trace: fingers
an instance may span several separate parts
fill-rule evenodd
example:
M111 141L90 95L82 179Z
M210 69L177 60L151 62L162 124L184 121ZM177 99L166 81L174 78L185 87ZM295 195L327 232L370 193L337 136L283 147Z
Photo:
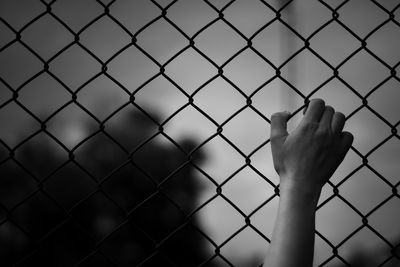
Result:
M270 136L271 140L276 138L283 137L288 135L287 128L287 121L290 115L290 112L286 111L282 112L274 113L271 117L271 134Z
M324 128L326 129L330 129L331 127L331 122L333 117L335 113L335 110L330 106L326 106L320 121L320 125Z
M324 101L320 99L314 99L310 101L309 106L305 109L305 113L304 120L310 122L318 122L323 127L331 127L332 133L336 135L340 134L344 127L345 123L345 116L340 112L336 112L331 106L325 105Z
M324 112L325 108L325 102L321 99L312 99L309 104L305 113L303 120L310 122L319 122Z
M340 162L342 162L344 158L351 146L353 142L354 138L352 134L348 132L343 132L341 135L341 136L338 149Z
M340 134L344 127L345 123L345 117L343 113L337 112L333 115L333 116L331 124L332 133L335 135L336 135Z

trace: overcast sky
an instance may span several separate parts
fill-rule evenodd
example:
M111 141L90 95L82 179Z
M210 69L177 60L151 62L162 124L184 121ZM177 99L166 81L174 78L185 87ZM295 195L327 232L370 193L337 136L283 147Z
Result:
M367 38L367 48L378 56L384 63L380 62L363 49L338 68L340 77L363 97L391 75L389 67L396 66L400 59L400 28L394 22L389 22ZM294 85L302 94L307 95L322 84L322 88L312 96L323 98L330 105L348 115L362 105L361 99L337 78L325 83L334 72L306 48L281 69L282 76ZM194 94L194 103L220 124L246 104L246 98L220 76ZM21 88L18 100L41 118L45 118L69 100L72 96L54 79L45 73ZM245 95L250 95L265 82L276 75L274 68L248 48L225 66L223 75L234 83ZM165 67L165 74L190 95L219 70L192 48L188 48ZM75 44L49 63L49 70L74 91L101 70L101 64ZM73 35L51 16L46 15L22 31L22 40L46 60L75 40ZM164 19L159 19L137 36L137 44L162 65L189 44L188 40ZM218 65L224 64L232 55L247 45L247 41L220 19L195 37L195 46ZM132 46L110 61L107 72L131 92L159 72L159 68L140 51ZM274 189L250 168L245 168L223 187L223 193L247 214L251 212L272 195ZM362 212L366 213L391 194L391 189L367 168L362 168L340 187L340 193ZM269 138L269 124L251 108L247 108L224 126L222 133L247 155ZM276 66L280 66L287 58L304 46L304 42L276 20L252 39L252 46ZM115 22L105 16L81 33L79 42L104 62L132 40ZM335 68L362 44L337 23L333 22L310 38L310 47ZM78 101L102 120L129 99L129 95L108 78L102 75L84 87L78 94ZM28 79L43 69L43 64L18 42L0 52L0 76L14 89L18 88ZM336 197L317 213L317 229L336 245L361 224L361 218ZM164 120L189 100L164 77L159 76L141 89L136 96L136 101L146 109L159 112ZM391 128L365 107L348 120L346 128L355 135L354 147L364 155L391 134ZM257 0L238 0L224 11L224 18L249 38L264 25L275 18L275 13ZM200 211L205 231L221 243L244 224L244 218L220 197ZM252 96L252 106L267 118L274 112L286 109L292 111L302 106L303 100L277 77ZM351 0L339 10L339 19L362 39L390 16L369 1ZM282 12L282 18L300 34L306 38L332 18L332 12L317 0L307 0L290 4L291 12ZM218 13L200 0L180 0L168 9L167 16L190 38L208 23L218 17ZM217 137L205 145L208 160L203 168L220 184L245 163L245 159L221 138ZM173 138L193 137L200 143L216 132L216 126L191 106L183 110L165 125L165 132ZM26 112L12 102L0 109L0 138L12 147L39 126ZM94 18L105 10L96 1L60 0L53 4L52 11L76 33ZM89 119L78 107L70 105L48 122L49 129L71 148L86 136L82 125ZM110 13L133 33L161 13L160 9L149 1L117 1L110 8ZM394 126L399 120L399 80L392 77L368 97L368 104ZM0 6L0 16L16 30L20 30L30 20L46 9L40 1L23 0L19 1L4 0ZM398 156L400 149L399 138L393 138L369 156L369 163L394 185L399 182ZM252 230L248 228L221 249L234 262L265 253L267 243ZM390 241L398 235L400 199L394 198L369 218L369 223ZM265 145L251 157L251 164L275 184L279 181L273 169L269 145ZM252 217L252 224L270 237L278 199L275 198ZM383 243L370 230L363 230L346 244L342 255L347 255L353 245L375 246ZM351 151L331 181L337 183L362 163L360 157ZM331 249L317 237L316 264L331 256ZM0 48L16 37L4 24L0 22ZM12 97L10 90L0 81L0 105ZM199 202L204 201L215 193L215 188L208 181L208 188ZM393 9L397 3L393 1L380 1L387 9ZM327 186L321 200L332 194L331 186ZM295 116L289 126L294 127L301 116ZM211 1L218 8L228 1ZM341 1L326 1L334 7ZM280 3L269 1L276 9ZM171 1L159 1L162 6Z

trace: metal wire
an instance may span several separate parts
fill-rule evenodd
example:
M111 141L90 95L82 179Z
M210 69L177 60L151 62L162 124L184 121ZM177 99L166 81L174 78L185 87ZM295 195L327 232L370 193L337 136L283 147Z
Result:
M333 9L326 1L318 0L331 13L332 17L308 36L304 36L282 18L283 12L293 4L293 0L286 2L278 8L264 0L259 1L269 10L275 13L275 17L249 37L245 35L224 17L224 13L236 0L228 1L221 9L208 0L203 0L218 16L191 36L184 32L168 15L169 9L179 1L175 0L164 6L154 0L150 0L159 10L159 15L135 32L130 32L126 26L113 16L112 7L117 1L110 1L106 4L99 0L95 1L104 11L76 32L65 22L53 12L52 7L58 0L48 1L41 0L45 10L19 29L15 29L6 19L0 17L0 22L15 35L14 39L0 47L0 53L4 53L13 45L17 43L21 45L43 64L42 69L15 88L7 82L7 77L0 73L0 82L8 89L12 96L0 104L0 111L13 103L17 105L40 125L39 129L12 147L0 138L0 143L7 152L0 162L0 166L10 163L17 165L21 176L34 185L30 193L16 199L10 209L8 203L0 202L0 208L5 216L1 217L0 226L10 225L31 242L31 247L22 251L14 251L13 261L7 263L18 266L27 264L36 257L41 257L41 249L58 231L67 225L73 229L83 247L79 257L64 265L83 266L99 264L96 260L100 258L102 263L113 266L119 265L118 257L107 252L107 246L115 245L120 232L127 228L134 232L135 238L144 240L150 252L136 264L140 266L156 266L161 260L165 265L180 266L185 264L178 260L183 251L172 252L176 242L181 242L183 231L188 228L200 239L212 246L215 250L209 256L201 258L195 265L202 266L213 266L218 259L230 267L234 265L221 251L230 241L247 228L251 228L269 243L270 239L252 223L252 217L261 209L279 195L279 187L272 182L252 164L252 156L269 143L268 139L247 155L223 133L224 127L244 110L250 109L260 116L266 123L270 123L269 119L253 105L253 98L265 86L278 79L292 89L293 94L304 99L304 105L295 110L294 115L300 112L312 97L329 82L336 79L343 83L363 103L345 118L350 119L362 109L367 109L391 129L391 134L365 154L352 147L352 151L362 159L362 164L336 184L329 182L334 194L321 203L316 209L320 209L335 198L339 198L360 217L362 224L339 243L335 245L321 233L316 231L317 235L331 247L332 255L319 265L323 266L335 259L347 266L352 266L339 252L343 245L363 228L368 228L390 248L392 254L378 264L385 267L394 258L400 259L397 249L400 245L391 242L369 224L368 218L393 198L399 198L398 189L400 182L393 184L369 164L368 157L391 139L399 139L397 128L400 122L393 124L371 107L368 103L368 97L391 79L399 81L396 70L400 62L392 66L373 52L368 46L369 39L380 29L390 22L400 26L394 15L400 4L389 10L375 0L371 0L375 7L387 14L387 19L362 38L342 21L339 15L342 9L350 0L343 1ZM49 75L59 83L70 96L70 100L44 120L36 115L19 100L19 93L36 78L44 73ZM392 189L392 194L366 213L361 212L353 204L340 194L341 186L362 167L370 170ZM250 168L275 189L275 193L250 213L244 212L224 194L224 186L244 168ZM234 88L245 100L245 104L220 124L195 103L196 95L216 78L221 78ZM247 50L251 50L276 71L275 75L266 81L253 92L249 96L224 74L224 67ZM218 197L222 198L243 217L244 225L219 244L199 227L196 217L200 211ZM136 96L149 83L158 77L163 77L176 87L188 101L163 121L146 111L136 100ZM40 134L45 134L68 154L68 160L59 164L54 170L43 176L39 176L31 171L16 157L16 153L27 143ZM190 94L165 73L165 67L188 49L192 49L219 71ZM105 76L115 83L130 99L102 120L97 117L79 101L78 93L99 76ZM195 159L198 152L215 138L221 138L244 158L244 163L220 184L203 170L201 166ZM74 36L74 40L46 60L25 42L22 37L33 24L44 16L50 16L61 24L68 32ZM200 144L188 149L165 132L163 127L186 107L194 108L215 126L215 133ZM107 65L132 46L138 50L159 68L158 72L136 88L132 92L108 72ZM70 105L75 105L97 122L97 128L88 136L74 147L70 149L51 132L47 128L51 119ZM61 79L48 66L72 46L77 46L83 50L101 65L101 70L74 90ZM80 35L103 17L107 17L131 38L131 42L120 49L108 59L104 61L80 41ZM341 68L361 51L365 52L386 67L391 73L384 80L363 96L340 75ZM216 193L202 204L186 209L171 196L166 185L187 168L198 171L216 187ZM281 70L303 51L310 52L332 71L332 75L306 95L281 74ZM297 37L304 44L281 64L276 66L253 46L253 40L274 22L278 22ZM133 149L129 149L104 126L123 109L132 104L140 114L158 129L146 139L137 144ZM197 37L218 22L222 22L240 36L247 44L219 65L196 45ZM188 44L162 64L139 43L141 33L158 21L164 21L175 28ZM309 44L324 29L334 23L338 24L358 42L358 47L335 67ZM45 183L54 179L60 171L71 166L95 185L95 189L84 193L82 198L68 209L44 189ZM100 135L105 136L106 141L119 149L122 155L117 166L113 166L106 176L99 177L76 157L77 151ZM179 163L163 177L157 177L139 164L141 151L152 144L153 140L160 136L167 138L181 156ZM130 206L124 206L107 191L105 185L128 167L134 169L135 175L140 175L152 188L152 192ZM110 209L119 219L117 225L100 238L96 237L90 226L82 224L80 209L97 196L110 205ZM44 197L49 206L58 211L53 213L58 219L46 224L39 237L35 236L18 218L17 210L39 195ZM147 205L158 205L165 202L165 208L173 209L181 219L169 229L168 234L160 237L154 237L154 229L147 229L145 219L140 220L140 216L148 216L139 211ZM150 158L146 161L162 160L162 158ZM6 191L15 190L11 185ZM161 219L154 215L153 220ZM179 241L170 241L177 237ZM65 234L74 236L69 232Z

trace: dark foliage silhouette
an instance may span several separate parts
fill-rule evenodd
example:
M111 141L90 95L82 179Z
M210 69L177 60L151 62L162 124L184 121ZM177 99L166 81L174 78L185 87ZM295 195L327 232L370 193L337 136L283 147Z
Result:
M154 139L144 145L129 157L126 149L134 149L159 130L155 124L139 112L131 112L127 117L104 131L100 130L98 126L88 126L87 133L99 132L80 146L71 155L56 148L56 144L43 132L16 150L14 155L5 149L0 150L0 169L1 173L0 188L0 256L3 266L18 263L22 266L73 266L80 263L84 266L132 266L140 264L144 266L197 266L212 256L206 249L207 240L195 226L200 224L195 216L188 216L197 206L197 198L202 188L190 162L200 163L205 159L202 151L196 151L189 162L186 152L190 151L196 146L192 140L184 140L179 143L183 151L174 145L163 144ZM121 146L108 137L109 132Z
M400 239L398 236L393 245L394 245L393 250L388 246L371 249L365 249L359 248L352 252L352 254L348 262L350 266L355 267L365 267L382 266L382 263L382 262L386 262L383 266L390 267L399 267L400 265L399 258L400 260L400 248L399 250L400 243Z

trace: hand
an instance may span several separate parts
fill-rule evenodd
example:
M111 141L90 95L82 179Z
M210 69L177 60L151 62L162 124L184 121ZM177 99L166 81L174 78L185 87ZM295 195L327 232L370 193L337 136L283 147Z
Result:
M287 121L290 115L290 112L281 112L273 114L271 118L271 146L274 165L275 169L280 176L281 188L288 186L292 188L305 190L319 193L323 185L327 182L344 158L351 146L354 137L348 132L342 132L345 122L345 117L342 113L336 112L331 106L326 106L323 100L319 99L315 99L310 101L309 105L300 123L292 133L287 133Z

